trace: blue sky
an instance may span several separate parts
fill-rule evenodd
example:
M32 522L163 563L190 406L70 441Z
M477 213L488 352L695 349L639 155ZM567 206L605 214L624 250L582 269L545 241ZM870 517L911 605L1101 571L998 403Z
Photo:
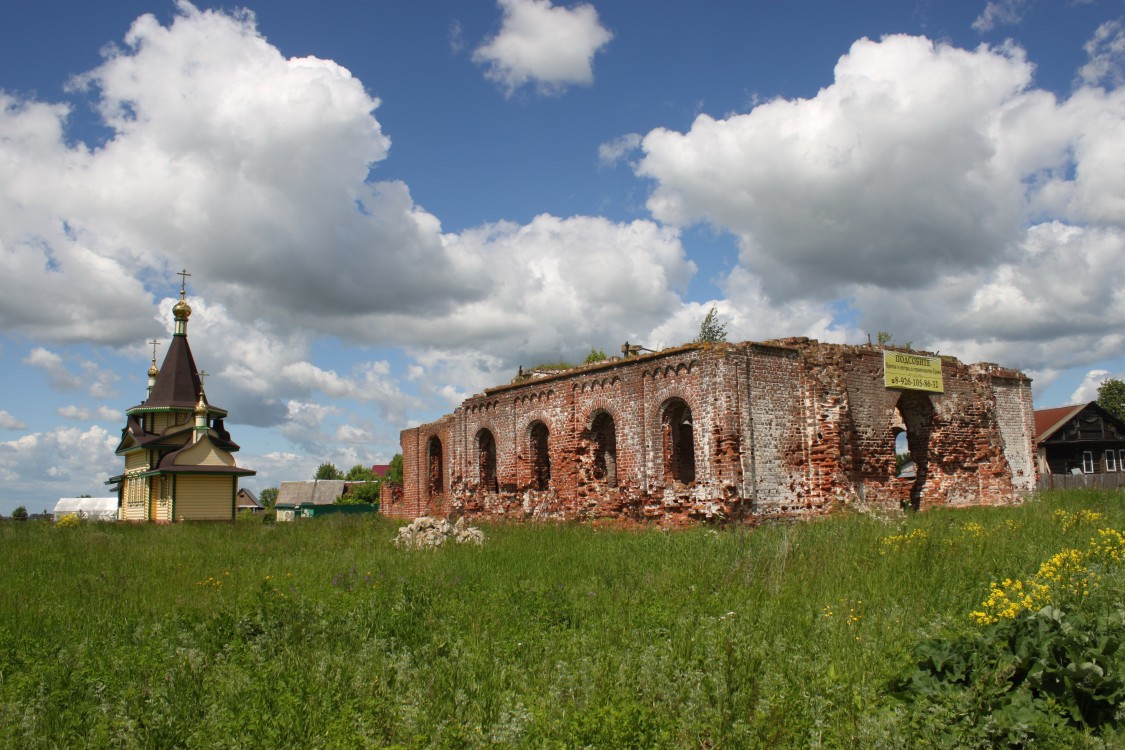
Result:
M1022 368L1032 376L1039 408L1087 400L1104 377L1125 375L1125 87L1125 1L683 3L606 0L582 4L524 0L395 3L279 0L243 8L168 2L75 3L46 0L0 10L0 490L0 513L48 508L61 496L104 493L103 480L122 468L113 453L127 408L143 400L152 337L168 342L180 268L188 268L189 337L212 403L228 410L241 464L259 470L251 489L309 477L318 463L384 463L395 453L400 429L450 412L465 396L508 381L520 366L617 350L625 339L654 348L685 343L714 304L735 341L800 335L859 344L882 329L929 351Z

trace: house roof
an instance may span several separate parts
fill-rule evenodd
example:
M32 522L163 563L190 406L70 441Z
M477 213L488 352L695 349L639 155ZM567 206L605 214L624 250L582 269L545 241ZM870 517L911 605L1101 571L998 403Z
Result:
M384 476L390 467L389 463L384 465L372 465L371 470L374 474L380 477Z
M332 504L344 493L347 483L343 480L314 480L310 481L298 481L282 482L279 487L276 505L291 505L306 504L327 505Z
M1058 407L1034 411L1036 442L1040 442L1048 438L1071 419L1088 406L1090 402L1081 404Z
M236 496L236 503L238 508L261 508L263 507L253 492L245 488L240 488Z
M1119 418L1095 401L1091 401L1086 403L1035 411L1036 441L1038 443L1048 440L1083 412L1087 410L1099 413L1107 426L1112 426L1118 435L1125 434L1125 421Z

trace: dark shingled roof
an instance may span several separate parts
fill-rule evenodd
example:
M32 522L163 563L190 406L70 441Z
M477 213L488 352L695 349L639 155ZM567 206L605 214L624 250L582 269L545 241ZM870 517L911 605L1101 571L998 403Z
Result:
M181 407L194 408L198 401L201 389L201 381L187 339L186 335L175 335L172 340L151 394L143 405L147 407Z

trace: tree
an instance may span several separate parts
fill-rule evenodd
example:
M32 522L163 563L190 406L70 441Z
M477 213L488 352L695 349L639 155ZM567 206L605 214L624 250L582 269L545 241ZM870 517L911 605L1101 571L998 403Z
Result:
M403 483L403 458L401 454L396 454L390 461L389 467L384 476L384 482L401 486Z
M1098 388L1098 394L1097 403L1117 418L1125 421L1125 382L1117 378L1106 378Z
M701 323L698 335L694 343L717 343L727 341L726 325L719 320L716 306L713 305Z
M15 520L27 520L28 516L28 513L25 506L18 506L13 512L11 518Z
M604 350L592 349L585 357L584 363L587 364L603 361L607 359L607 356Z
M270 487L262 490L259 494L259 500L264 508L268 509L272 508L276 505L278 493L278 488L274 487Z
M347 492L336 500L336 504L343 504L354 505L362 503L368 503L374 505L378 505L380 497L380 492L381 482L377 481L371 481L363 483L348 484Z
M347 481L373 481L378 479L369 467L362 464L356 464L348 470L347 474L343 478Z
M336 500L336 504L355 504L364 503L377 504L379 500L381 487L383 480L371 470L371 468L362 464L357 464L350 468L344 479L355 484L349 484L345 494Z
M315 480L341 480L345 477L334 464L330 462L323 462L318 468L314 477Z
M877 335L877 343L879 347L889 347L910 350L912 349L912 342L910 341L900 344L896 343L892 334L887 331L879 331Z

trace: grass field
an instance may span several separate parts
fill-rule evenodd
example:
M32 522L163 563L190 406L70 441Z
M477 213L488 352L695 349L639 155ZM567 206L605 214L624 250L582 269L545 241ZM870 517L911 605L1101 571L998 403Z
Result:
M1125 497L1120 493L1062 492L1040 496L1020 507L937 511L885 518L850 513L814 522L756 528L624 529L577 524L484 526L485 546L405 552L392 546L397 523L355 516L296 523L152 526L86 525L61 529L46 522L0 523L0 747L213 747L252 748L512 747L685 748L1122 747L1125 652L1121 550L1107 530L1125 531Z

